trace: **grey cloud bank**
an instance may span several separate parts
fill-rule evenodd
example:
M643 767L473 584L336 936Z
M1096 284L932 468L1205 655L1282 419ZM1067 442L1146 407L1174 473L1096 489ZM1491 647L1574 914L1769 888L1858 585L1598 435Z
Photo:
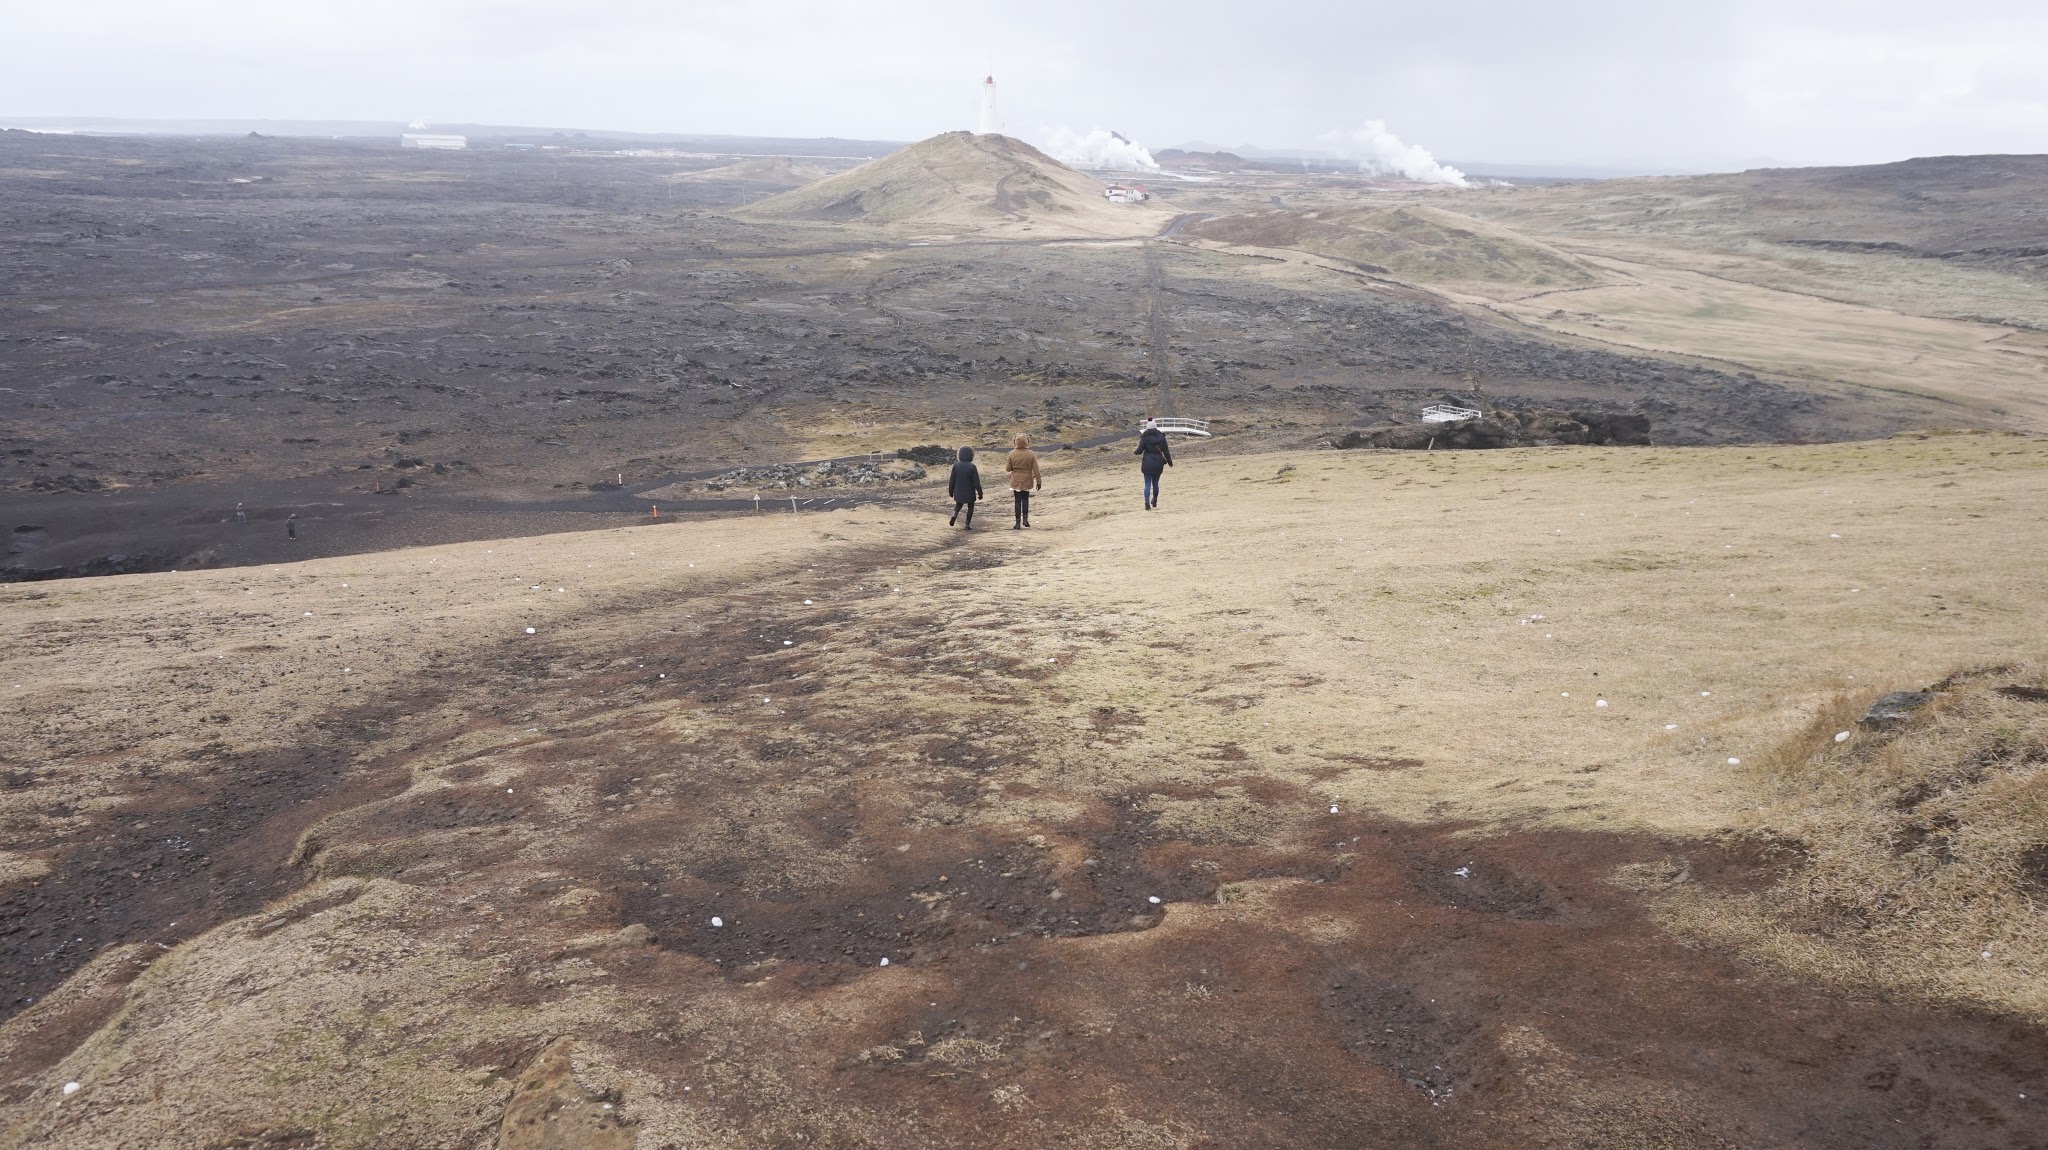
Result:
M1041 143L1109 128L1152 150L1201 138L1420 164L1381 135L1440 160L1661 170L1884 161L1931 153L2048 152L2048 5L1993 2L1943 4L1791 2L1664 6L1573 0L1553 4L1189 3L1165 9L1066 2L1012 8L916 3L709 2L457 0L267 3L79 0L14 6L11 65L0 73L0 118L72 116L463 121L688 133L907 139L974 125L983 73L998 75L1008 130Z

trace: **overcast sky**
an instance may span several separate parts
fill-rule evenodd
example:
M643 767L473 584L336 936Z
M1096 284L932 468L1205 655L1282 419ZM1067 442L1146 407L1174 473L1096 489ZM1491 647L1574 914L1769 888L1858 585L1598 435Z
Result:
M875 0L847 4L763 0L0 0L8 60L0 72L0 115L415 120L682 132L910 139L974 125L982 73L996 73L1007 132L1038 140L1058 129L1116 128L1153 149L1194 141L1304 148L1373 119L1449 161L1589 165L1630 169L1716 170L1760 165L1877 162L1930 154L2048 151L2048 3L2043 0L1713 0L1680 4L1643 0L1438 0L1433 4L1371 0L1183 0L1170 4Z

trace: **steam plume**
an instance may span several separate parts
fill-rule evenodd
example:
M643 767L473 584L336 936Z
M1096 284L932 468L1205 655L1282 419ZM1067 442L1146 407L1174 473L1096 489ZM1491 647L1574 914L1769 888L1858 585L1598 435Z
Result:
M1396 176L1424 183L1445 184L1460 187L1469 187L1467 177L1458 169L1439 163L1429 151L1418 145L1408 145L1388 130L1384 121L1374 119L1349 132L1333 131L1322 137L1348 158L1356 157L1360 171L1379 176Z
M1062 126L1052 131L1048 150L1055 159L1072 167L1103 170L1158 173L1161 169L1148 150L1116 132L1097 128L1082 136Z

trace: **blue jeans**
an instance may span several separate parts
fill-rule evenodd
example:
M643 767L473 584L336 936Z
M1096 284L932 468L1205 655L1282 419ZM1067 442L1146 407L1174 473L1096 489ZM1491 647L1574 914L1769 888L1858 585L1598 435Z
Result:
M1144 500L1147 504L1156 504L1159 496L1160 474L1148 472L1143 474Z

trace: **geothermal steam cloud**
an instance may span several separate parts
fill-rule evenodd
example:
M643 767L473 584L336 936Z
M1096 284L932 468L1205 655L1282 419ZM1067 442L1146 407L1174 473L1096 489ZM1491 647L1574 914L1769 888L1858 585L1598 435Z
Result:
M1464 187L1469 186L1466 176L1458 169L1439 163L1430 152L1418 145L1408 145L1388 130L1384 120L1369 120L1362 127L1346 132L1332 132L1323 137L1335 145L1340 154L1357 160L1359 171L1374 175L1405 178L1413 181Z
M1071 167L1087 169L1158 173L1161 169L1148 150L1116 132L1097 128L1082 136L1064 127L1053 129L1049 150L1055 159Z

